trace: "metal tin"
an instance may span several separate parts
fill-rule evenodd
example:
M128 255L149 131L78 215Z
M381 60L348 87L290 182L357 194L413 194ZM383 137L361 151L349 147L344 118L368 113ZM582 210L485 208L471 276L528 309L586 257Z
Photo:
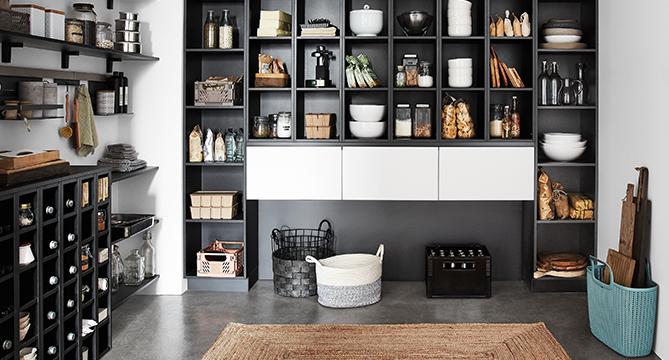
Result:
M115 36L115 41L118 42L141 42L141 39L140 32L134 31L116 31Z
M135 20L117 19L115 21L116 31L122 31L120 30L131 31L139 31L140 29L140 22Z
M134 12L126 12L122 11L120 12L119 13L119 19L132 20L137 20L138 18L138 13Z
M116 42L115 45L115 49L121 51L131 53L141 53L141 43L135 42Z
M96 115L109 115L114 114L114 106L115 90L101 90L97 92Z

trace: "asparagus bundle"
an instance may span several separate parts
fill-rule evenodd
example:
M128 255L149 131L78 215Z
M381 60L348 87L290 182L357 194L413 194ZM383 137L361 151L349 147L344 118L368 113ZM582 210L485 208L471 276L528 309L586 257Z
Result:
M373 71L369 65L369 60L367 56L363 54L359 54L357 58L360 63L362 67L361 71L369 87L375 87L382 86L378 78Z
M363 87L361 88L367 87L367 84L360 68L360 64L356 58L350 55L346 55L346 60L349 64L347 67L346 72L347 80L349 87ZM357 86L355 85L357 81ZM350 75L353 74L353 77Z

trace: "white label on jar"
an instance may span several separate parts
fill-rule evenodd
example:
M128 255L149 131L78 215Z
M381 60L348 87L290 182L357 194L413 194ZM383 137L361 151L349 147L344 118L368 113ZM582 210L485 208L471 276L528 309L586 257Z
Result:
M395 136L398 137L411 137L412 129L412 124L411 120L396 120L395 123Z

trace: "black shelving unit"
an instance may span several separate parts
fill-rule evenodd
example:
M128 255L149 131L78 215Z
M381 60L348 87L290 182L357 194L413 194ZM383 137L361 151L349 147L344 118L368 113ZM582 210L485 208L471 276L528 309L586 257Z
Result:
M156 282L160 277L160 275L156 275L154 276L145 278L140 285L132 286L127 286L123 284L119 284L118 291L111 296L112 310L116 308L126 302L127 300L138 292L144 289L150 285Z

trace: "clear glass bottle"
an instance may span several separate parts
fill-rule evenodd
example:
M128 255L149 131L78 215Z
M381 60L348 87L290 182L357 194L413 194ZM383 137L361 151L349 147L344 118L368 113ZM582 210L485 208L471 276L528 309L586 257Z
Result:
M419 64L418 87L428 88L434 86L434 73L432 63L428 61L421 61Z
M508 105L504 107L504 118L502 122L502 139L510 139L511 137L511 121L509 111L509 107Z
M517 96L512 96L512 105L509 117L511 121L510 128L510 138L515 139L520 139L520 116L518 108L518 103Z
M73 10L69 14L68 18L80 20L82 21L83 44L91 46L96 46L96 34L97 14L93 11L94 5L89 3L73 3Z
M587 63L576 63L577 75L578 73L576 80L574 84L574 91L576 95L576 105L584 106L588 104L588 86L587 82L585 78L585 71L587 67Z
M500 104L492 104L491 107L490 132L490 138L502 138L502 123L504 119L504 105Z
M218 47L218 26L214 17L214 10L208 10L206 20L204 26L204 49L213 49Z
M559 94L560 104L564 106L571 106L575 105L576 97L574 92L572 79L565 77L562 81L562 86Z
M267 138L269 135L269 125L267 117L263 116L254 116L254 122L252 132L254 138Z
M119 284L123 282L124 278L124 263L120 254L119 251L118 245L112 245L111 272L111 285L112 293L117 293L119 286Z
M33 224L34 220L34 215L31 209L31 203L25 203L20 205L20 210L18 215L19 217L19 226L22 227L29 226Z
M538 105L548 105L550 104L549 100L550 78L548 74L548 65L547 61L542 61L542 71L539 76L537 81L539 93L538 101Z
M550 79L549 86L550 91L549 92L549 105L560 105L559 93L562 85L562 79L558 72L558 63L553 61L552 66L552 72L548 79Z
M152 242L152 234L150 230L146 230L143 235L143 239L144 241L139 250L139 254L145 258L145 277L152 277L156 275L155 255L156 251L155 247Z
M269 138L277 138L278 126L278 114L270 114L268 115L269 125Z
M397 104L395 111L395 138L410 138L412 135L412 126L411 109L409 104Z
M279 112L277 123L277 138L291 138L292 132L292 120L290 112Z
M111 24L104 22L98 22L96 26L96 46L100 48L110 49L114 47L113 37L114 35L112 29Z
M400 65L396 66L395 73L395 87L399 88L406 87L406 74L404 68L404 66Z
M232 23L228 9L224 9L222 14L221 21L219 28L219 48L224 49L231 49L233 46L233 30Z
M140 285L145 278L145 274L144 270L145 266L145 262L144 257L141 256L138 249L132 249L129 256L125 258L124 263L125 264L124 271L124 284L127 286L135 286Z
M415 138L429 138L432 136L431 115L431 110L429 104L417 104L414 112L413 127L413 133Z

